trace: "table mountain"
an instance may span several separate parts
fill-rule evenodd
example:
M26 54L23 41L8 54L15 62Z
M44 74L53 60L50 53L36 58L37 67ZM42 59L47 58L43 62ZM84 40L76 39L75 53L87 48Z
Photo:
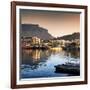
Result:
M46 40L52 39L53 37L49 32L48 34L48 30L42 27L41 27L37 24L21 24L21 33L20 31L21 35L20 33L21 37L26 37L24 36L28 37L32 37L36 36L41 39Z

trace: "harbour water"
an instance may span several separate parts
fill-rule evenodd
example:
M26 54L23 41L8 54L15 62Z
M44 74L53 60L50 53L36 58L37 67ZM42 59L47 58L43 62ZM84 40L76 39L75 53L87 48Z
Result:
M56 73L55 70L55 66L58 65L68 63L66 62L80 63L80 52L78 51L65 51L60 49L58 50L59 49L55 50L41 50L35 49L37 50L26 49L22 49L20 64L20 77L21 79L26 78L35 78L50 77L58 77L71 76L70 74L66 73Z

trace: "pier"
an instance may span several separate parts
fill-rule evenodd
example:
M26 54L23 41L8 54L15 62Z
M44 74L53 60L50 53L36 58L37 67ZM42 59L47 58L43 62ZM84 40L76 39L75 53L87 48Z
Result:
M67 63L69 64L64 64L55 66L55 72L58 73L64 73L76 75L80 75L80 65L78 64Z

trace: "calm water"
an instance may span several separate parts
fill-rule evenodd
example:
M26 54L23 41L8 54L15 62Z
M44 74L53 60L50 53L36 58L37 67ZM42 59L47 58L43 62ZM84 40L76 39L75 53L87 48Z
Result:
M67 73L56 73L55 70L55 66L61 64L63 64L67 62L81 63L79 62L80 60L80 55L79 51L69 52L68 52L61 50L57 50L53 51L49 50L27 50L23 49L21 55L22 59L21 57L20 72L20 78L37 78L41 77L39 78L44 77L60 77L69 76L69 74Z

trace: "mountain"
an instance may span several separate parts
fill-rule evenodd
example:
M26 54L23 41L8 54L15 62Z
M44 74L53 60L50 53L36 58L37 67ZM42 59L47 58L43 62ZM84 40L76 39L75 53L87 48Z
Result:
M81 33L77 32L72 34L61 36L63 37L58 37L57 39L70 40L80 39L80 34Z
M52 39L54 37L52 35L48 33L48 30L42 27L41 27L37 24L21 24L21 32L20 33L21 37L25 36L28 37L32 37L36 36L41 39L46 40Z

